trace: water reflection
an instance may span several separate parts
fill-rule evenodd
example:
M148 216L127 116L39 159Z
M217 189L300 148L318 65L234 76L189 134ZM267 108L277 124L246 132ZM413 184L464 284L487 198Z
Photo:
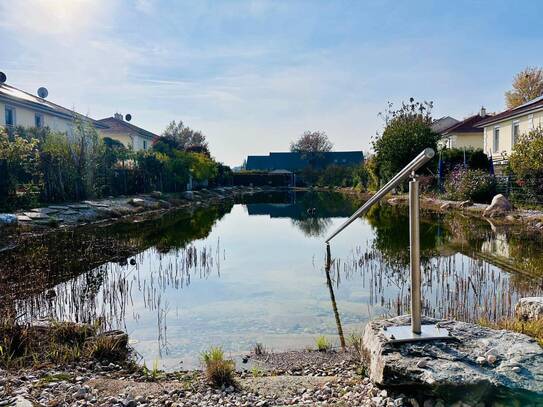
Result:
M211 344L220 344L234 354L248 350L257 341L277 350L314 345L315 335L335 335L341 347L345 345L344 333L359 328L366 321L377 316L402 314L409 311L409 234L406 208L385 206L376 207L334 240L331 257L323 264L323 237L329 228L336 227L362 203L334 193L289 193L244 196L240 202L189 212L172 213L159 220L72 232L62 232L40 239L0 255L0 276L1 302L6 313L30 320L40 317L51 317L86 322L99 320L108 327L125 329L136 342L136 348L148 362L159 357L167 367L176 367L181 358L187 368L197 365L198 352ZM432 316L476 320L481 317L498 318L509 314L518 296L536 295L542 292L542 240L514 229L497 227L484 221L423 213L421 225L424 313Z

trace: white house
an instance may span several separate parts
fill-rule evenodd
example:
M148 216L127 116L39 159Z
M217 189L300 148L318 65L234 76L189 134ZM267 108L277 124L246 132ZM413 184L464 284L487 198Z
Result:
M484 151L488 154L491 155L496 164L506 164L514 146L520 135L527 133L539 126L543 127L543 95L515 108L507 110L498 114L489 117L477 123L477 127L483 128Z
M40 128L47 127L53 131L65 133L69 135L72 133L74 119L78 118L91 121L98 129L105 127L94 120L69 109L63 107L36 95L26 92L4 83L0 83L0 127L9 128L13 128L17 126L28 127L36 127Z

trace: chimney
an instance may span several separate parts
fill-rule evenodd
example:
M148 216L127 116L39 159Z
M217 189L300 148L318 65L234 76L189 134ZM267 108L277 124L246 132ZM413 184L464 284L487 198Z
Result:
M478 114L482 117L485 117L486 115L486 110L484 106L482 106L480 110L480 114Z
M123 115L119 113L115 113L114 116L114 118L119 120L123 121Z

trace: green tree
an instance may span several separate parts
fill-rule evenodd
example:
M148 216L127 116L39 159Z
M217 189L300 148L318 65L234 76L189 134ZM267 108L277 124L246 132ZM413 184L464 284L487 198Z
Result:
M155 150L165 153L174 149L181 150L186 150L192 147L200 147L208 151L208 144L205 136L202 132L194 130L184 125L182 121L176 122L174 119L167 127L162 134L161 138L155 142Z
M375 138L372 143L375 154L375 165L381 183L387 181L426 148L431 148L435 150L440 136L432 130L430 126L432 122L431 111L433 102L416 102L411 98L406 104L405 101L399 109L394 109L393 105L389 103L385 112L379 114L384 118L385 126L383 133Z
M521 135L514 147L509 159L509 165L514 174L517 176L517 183L522 189L525 196L519 198L526 201L532 201L540 202L543 196L543 128L539 127L526 134Z
M533 99L543 95L543 69L536 67L528 67L516 75L513 81L513 89L506 92L505 94L506 104L508 108L513 108L521 105Z
M0 169L2 169L2 178L0 181L0 193L4 196L0 196L2 200L15 197L16 193L20 188L34 193L38 188L41 181L41 175L39 171L39 159L38 140L34 138L28 139L15 135L11 137L5 130L0 128Z

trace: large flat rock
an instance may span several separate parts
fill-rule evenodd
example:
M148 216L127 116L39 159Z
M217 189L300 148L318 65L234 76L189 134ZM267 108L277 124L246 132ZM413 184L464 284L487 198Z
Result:
M463 395L471 401L503 400L510 398L528 402L543 403L543 350L535 340L525 335L508 331L485 328L478 325L455 321L441 321L428 318L423 318L423 324L438 322L440 327L447 328L456 339L451 341L440 340L436 341L393 344L388 343L381 328L411 324L409 315L394 318L374 321L367 325L364 332L363 343L369 359L369 372L371 380L383 386L408 386L412 388L419 386L422 391L440 395L449 394Z

